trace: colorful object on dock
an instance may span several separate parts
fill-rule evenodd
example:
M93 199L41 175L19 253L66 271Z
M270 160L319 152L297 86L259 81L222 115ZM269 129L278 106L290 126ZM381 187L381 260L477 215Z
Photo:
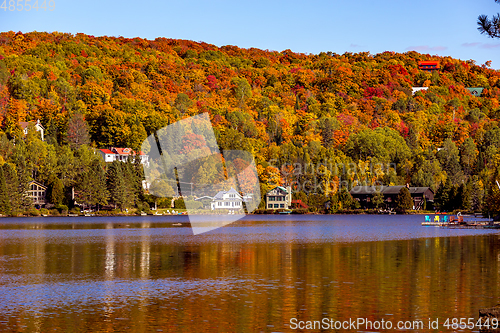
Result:
M456 216L452 216L444 215L442 219L437 215L435 216L433 221L431 221L431 217L428 215L425 216L425 221L421 223L423 227L424 226L437 226L442 228L455 229L500 229L500 222L495 222L491 220L486 221L482 220L465 221L463 217L459 211Z
M435 215L433 220L430 219L432 218L428 215L425 216L425 221L421 223L424 226L439 226L443 224L445 222L440 221L440 219L439 215ZM448 219L446 215L443 219L443 221L446 216L446 221L448 221Z

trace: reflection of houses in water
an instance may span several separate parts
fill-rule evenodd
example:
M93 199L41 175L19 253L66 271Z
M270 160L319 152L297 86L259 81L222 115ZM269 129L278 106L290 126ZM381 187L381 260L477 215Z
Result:
M395 208L397 204L397 197L400 191L404 186L354 186L350 192L352 197L360 202L362 208L371 208L374 206L372 202L374 194L377 192L381 192L385 201L383 205L387 208ZM412 187L406 186L408 189L414 202L413 209L418 210L424 209L423 208L424 201L429 202L433 202L434 198L434 192L428 187Z
M114 277L117 264L116 261L115 249L114 234L114 230L113 232L114 227L112 223L106 223L106 229L110 231L105 232L105 240L106 244L105 249L105 258L104 262L105 276L105 280L112 280Z
M103 251L103 258L104 280L109 281L116 279L117 276L122 277L135 277L146 278L150 277L150 268L152 264L151 247L151 242L152 228L150 222L142 222L139 226L113 222L111 223L106 223L103 231L104 245L99 251ZM117 229L127 228L132 227L137 230L138 236L137 242L129 243L123 243L121 238L117 234ZM133 253L133 255L119 255L119 253Z

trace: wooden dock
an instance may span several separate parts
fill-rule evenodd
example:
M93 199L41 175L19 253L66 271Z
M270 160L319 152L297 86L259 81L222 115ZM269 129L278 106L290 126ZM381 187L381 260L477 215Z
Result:
M500 225L498 224L445 224L447 225L442 225L441 228L454 229L500 229Z

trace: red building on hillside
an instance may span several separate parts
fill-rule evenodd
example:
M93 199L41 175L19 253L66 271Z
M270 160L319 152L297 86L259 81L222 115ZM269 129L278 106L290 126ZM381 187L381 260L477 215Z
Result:
M438 61L419 61L418 66L419 69L429 71L438 70L440 69L440 65Z

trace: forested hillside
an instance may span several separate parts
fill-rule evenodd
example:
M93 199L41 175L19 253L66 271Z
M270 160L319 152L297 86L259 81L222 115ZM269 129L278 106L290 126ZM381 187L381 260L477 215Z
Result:
M463 209L498 211L496 181L500 168L500 129L497 124L500 113L500 73L484 64L411 52L403 53L385 52L381 54L357 53L336 54L329 52L316 55L241 48L230 46L217 47L206 43L162 38L153 40L87 36L83 34L5 32L0 34L0 163L4 172L17 173L20 187L30 178L54 188L54 184L67 190L80 182L83 174L98 169L87 152L87 144L99 148L114 146L138 149L149 134L177 120L204 112L209 113L221 149L238 149L250 151L255 156L263 193L276 184L296 185L296 197L314 205L330 199L332 211L349 208L353 204L344 192L356 184L370 184L428 186L437 191L436 206L442 210ZM46 129L46 142L37 142L36 138L25 139L18 122L39 120ZM429 72L418 69L418 60L437 60L441 66L440 71ZM466 87L484 87L481 97L472 96ZM69 168L63 159L72 160L81 169ZM412 87L430 87L412 95ZM114 202L109 192L103 196L106 202ZM90 203L103 202L93 194Z

